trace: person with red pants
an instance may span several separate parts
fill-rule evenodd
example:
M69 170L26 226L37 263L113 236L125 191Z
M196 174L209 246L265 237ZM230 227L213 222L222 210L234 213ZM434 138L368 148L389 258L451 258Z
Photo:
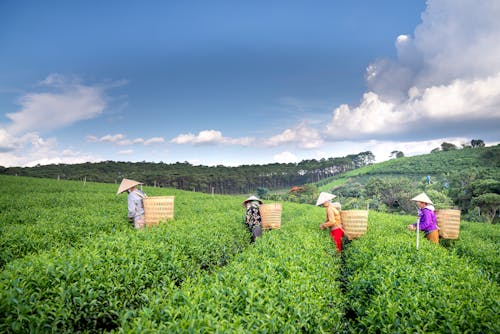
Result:
M326 207L326 218L325 222L320 225L320 229L330 228L330 234L332 241L336 244L337 252L341 253L342 249L342 240L344 233L342 228L340 211L341 207L340 203L337 202L333 203L330 201L337 196L323 192L319 195L316 205Z

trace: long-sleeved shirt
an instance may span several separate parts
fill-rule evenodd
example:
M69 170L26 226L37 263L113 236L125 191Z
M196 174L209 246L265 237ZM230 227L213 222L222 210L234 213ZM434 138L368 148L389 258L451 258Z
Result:
M436 217L434 211L434 207L430 206L428 206L422 209L419 209L419 229L424 232L428 233L432 231L437 230L437 222ZM414 226L418 225L415 222Z
M341 218L340 213L336 208L331 205L329 205L326 210L326 220L324 224L325 227L329 227L332 229L340 228L342 226L341 223Z
M246 212L246 224L249 230L252 230L257 227L262 226L262 224L260 212L258 205L252 204L247 207Z
M128 194L128 216L129 218L133 218L138 217L144 215L144 213L143 198L146 197L146 194L140 190L136 189Z

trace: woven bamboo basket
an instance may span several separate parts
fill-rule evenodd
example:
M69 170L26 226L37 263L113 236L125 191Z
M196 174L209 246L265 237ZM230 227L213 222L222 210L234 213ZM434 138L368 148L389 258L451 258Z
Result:
M460 210L450 209L441 209L435 211L438 226L440 227L439 233L442 238L447 239L458 239L460 227L460 214L461 214Z
M154 225L158 225L161 221L165 221L170 219L174 219L174 196L154 196L150 197L147 197L143 199L145 215L145 220L146 226L150 227Z
M344 231L348 239L351 240L359 237L363 235L367 232L368 220L368 210L346 210L341 212L341 219Z
M281 225L281 219L282 207L280 203L272 203L270 204L262 204L259 208L262 221L262 229L280 229Z

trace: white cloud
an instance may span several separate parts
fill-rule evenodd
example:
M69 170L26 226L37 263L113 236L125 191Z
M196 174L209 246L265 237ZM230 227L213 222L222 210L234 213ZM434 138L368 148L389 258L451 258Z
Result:
M67 83L68 79L63 75L57 73L53 73L48 75L45 79L39 82L39 85L44 86L50 86L61 87L63 86ZM78 81L78 79L75 80Z
M128 150L122 150L118 152L118 154L123 155L130 155L134 153L134 151L130 149Z
M417 141L382 141L372 140L364 143L366 149L372 152L375 156L377 162L383 161L389 159L392 151L401 151L407 156L426 154L430 153L434 149L440 147L443 142L451 143L460 148L464 143L470 143L470 139L463 137L450 137L448 138L444 138L427 140Z
M96 157L90 154L85 155L81 155L81 153L74 151L72 155L61 155L57 153L51 157L45 157L35 160L30 160L28 163L20 164L26 167L32 167L37 165L60 164L76 164L90 162L98 162L104 159Z
M9 133L4 129L0 128L0 152L6 152L14 150L20 146L21 144L18 138L16 138Z
M369 92L364 94L362 103L357 107L351 109L348 105L344 104L337 108L333 114L332 120L327 126L327 133L330 138L341 140L359 138L360 135L368 136L379 133L391 133L400 131L398 126L402 126L405 115L395 110L395 103L381 101L378 95L372 92Z
M276 161L278 163L294 163L299 161L298 157L292 153L287 151L286 151L279 154L276 154L274 157L274 161Z
M98 142L99 140L99 138L95 136L91 135L89 135L86 137L86 141L89 142Z
M396 103L382 100L380 96L372 92L365 93L359 106L352 108L346 105L342 105L335 110L331 121L327 126L327 132L330 138L337 139L365 138L377 136L406 133L416 129L420 129L424 125L438 133L440 128L448 122L453 123L458 121L465 122L472 120L490 120L494 123L500 121L500 72L493 76L482 79L472 80L455 80L448 85L434 86L420 91L415 87L409 91L412 97L402 103Z
M185 134L181 134L174 138L169 142L179 144L208 145L225 144L247 146L252 144L256 139L249 137L237 138L223 137L221 131L211 130L203 130L198 133L198 136L191 133Z
M4 114L10 123L2 124L0 130L0 165L9 166L32 166L38 164L63 163L79 163L105 160L101 157L67 148L60 148L56 139L42 137L40 133L52 130L63 128L79 121L97 117L102 114L107 107L107 101L106 90L115 87L125 85L126 81L109 82L91 85L82 83L79 78L65 76L58 74L50 74L36 86L37 91L24 94L19 100L21 107L20 111ZM114 136L107 136L100 138L93 136L87 137L87 141L94 142L100 141L115 142L124 136L119 134Z
M57 74L52 74L40 83L41 88L47 89L48 91L27 93L18 100L21 108L18 112L8 113L5 116L13 122L7 126L8 131L13 134L20 134L33 131L48 131L64 127L72 124L78 121L94 118L102 114L107 106L105 91L106 87L98 86L85 85L74 79L69 79Z
M428 8L422 15L423 23L416 28L414 45L417 51L422 54L425 64L418 73L415 82L418 87L425 87L442 84L458 78L469 79L488 76L492 73L500 72L500 45L498 41L500 30L500 3L496 0L486 0L479 2L473 0L461 1L459 5L453 0L433 0L428 2Z
M448 85L434 86L425 89L420 98L414 99L417 111L424 113L429 118L444 118L457 117L464 120L473 119L477 118L482 119L500 120L500 71L491 76L480 79L472 80L455 80ZM411 107L411 102L408 106Z
M500 2L494 0L477 2L470 0L460 1L460 6L453 0L429 0L427 8L422 17L422 23L416 28L413 36L406 34L398 36L395 43L398 56L396 60L378 59L367 67L366 78L368 89L358 106L341 105L334 110L332 118L326 129L328 137L335 140L350 139L382 138L396 135L408 137L436 138L436 134L445 132L446 135L462 135L474 133L499 133L496 129L500 121L500 44L497 39L500 34Z
M161 143L165 143L165 139L161 137L153 137L145 140L144 138L127 139L124 134L115 134L113 135L109 134L101 137L97 137L93 135L86 136L86 140L89 142L98 142L109 143L121 146L128 146L137 144L150 145Z
M0 165L8 167L15 166L19 166L28 167L40 164L75 163L93 162L105 160L101 157L69 149L60 149L56 138L46 138L40 137L37 133L31 132L18 137L12 137L15 144L10 151L4 151L4 154L0 149ZM2 129L0 129L0 133L3 133Z
M124 139L126 137L122 134L118 134L114 135L106 135L100 138L99 141L104 142L114 143L118 143Z
M500 3L495 0L487 0L479 2L472 0L462 0L458 6L455 0L429 0L427 4L427 9L422 15L422 23L415 28L414 37L407 35L401 35L397 37L395 44L398 56L397 60L383 59L377 60L367 68L367 83L370 90L386 99L397 96L404 97L409 89L414 86L423 89L434 86L447 85L456 79L469 80L491 76L500 71L500 44L498 38L500 31Z
M329 145L322 146L321 151L314 152L314 156L310 156L299 155L299 160L315 158L320 159L326 157L339 157L366 151L370 151L375 155L376 163L390 159L391 151L402 151L405 156L410 156L426 154L430 153L434 149L440 147L443 142L451 143L461 148L463 144L470 144L471 138L463 137L443 137L426 140L419 140L405 141L397 139L391 140L355 140L357 139L350 140L338 141ZM485 142L487 146L496 145L500 142L494 141L492 142Z
M164 138L160 137L153 137L144 141L144 145L150 145L159 143L163 143L165 142Z
M301 148L310 149L317 148L321 146L324 142L319 131L314 128L308 126L304 123L303 123L292 129L286 129L281 133L277 135L271 137L264 140L264 145L271 146L277 146L287 144L294 144Z
M114 142L113 143L117 145L124 146L126 146L138 144L145 144L145 140L142 138L137 138L133 139L128 139L118 140Z

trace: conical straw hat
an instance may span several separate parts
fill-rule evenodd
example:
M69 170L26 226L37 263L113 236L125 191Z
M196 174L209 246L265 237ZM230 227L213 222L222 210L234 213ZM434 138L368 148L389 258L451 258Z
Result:
M433 204L429 197L428 197L424 192L420 194L411 199L413 201L419 202L423 202L429 204Z
M117 195L133 187L144 183L124 178L122 180L117 192Z
M245 206L247 202L252 201L257 201L261 204L263 203L259 198L253 195L252 195L243 202L243 206Z
M331 200L337 196L329 193L323 192L321 192L317 200L316 204L317 206L321 205L326 202Z

